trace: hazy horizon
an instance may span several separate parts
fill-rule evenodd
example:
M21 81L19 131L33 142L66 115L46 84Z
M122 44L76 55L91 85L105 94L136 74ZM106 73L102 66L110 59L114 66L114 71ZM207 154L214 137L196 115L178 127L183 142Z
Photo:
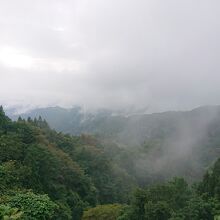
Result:
M33 113L35 112L37 113L42 110L52 110L52 109L56 110L61 109L59 110L69 111L78 109L79 113L86 114L84 115L90 114L94 115L98 114L107 113L112 116L124 116L126 117L138 115L150 115L155 114L172 113L176 113L180 112L184 113L194 111L196 110L209 108L215 110L213 109L217 109L220 105L215 104L217 105L205 105L197 106L192 108L184 109L169 109L165 110L151 111L147 108L138 108L138 106L135 108L131 106L126 108L115 109L107 108L89 108L87 109L82 106L78 105L68 106L69 107L56 105L40 106L6 106L2 105L5 112L8 116L13 118L14 119L20 115L21 116L28 116L29 113Z
M23 111L31 108L52 106L71 107L77 105L82 106L87 109L134 109L134 111L158 112L172 110L188 110L205 105L220 105L220 65L219 60L220 54L219 31L220 19L220 2L216 0L210 1L201 0L189 1L161 0L147 1L119 0L106 1L96 0L92 1L84 0L53 0L40 0L36 2L24 0L19 1L9 0L0 2L0 103L8 108L16 107Z

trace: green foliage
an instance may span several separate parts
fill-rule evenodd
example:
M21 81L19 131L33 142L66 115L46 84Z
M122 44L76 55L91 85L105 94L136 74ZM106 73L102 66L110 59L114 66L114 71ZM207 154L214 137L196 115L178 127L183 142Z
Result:
M158 213L158 216L162 215L167 216L167 217L163 219L168 219L168 218L173 210L177 210L184 206L187 201L190 197L190 191L186 182L182 179L175 178L174 180L164 184L153 186L144 190L138 190L135 195L135 199L133 203L134 209L134 215L136 215L140 217L140 219L148 219L152 218L153 215L157 215ZM162 213L164 214L159 214Z
M12 208L9 206L4 205L0 205L0 219L5 220L19 220L19 219L21 220L24 216L22 211L18 211L20 210L17 208Z
M111 161L107 156L101 143L96 138L86 135L75 137L58 133L50 129L46 121L40 117L33 120L29 117L27 121L19 117L18 122L13 122L6 116L2 110L0 116L0 204L6 204L6 199L16 195L20 192L26 192L31 189L36 195L47 194L51 201L59 205L53 219L71 219L80 220L84 209L90 206L94 206L99 203L127 202L131 191L135 184L132 179L126 172Z
M88 209L86 212L85 210L82 218L82 220L117 220L117 219L120 215L121 212L124 207L123 205L117 204L112 204L108 205L98 205L97 207Z
M152 184L169 180L175 176L183 176L187 181L192 182L201 180L205 170L220 156L219 148L220 142L220 106L206 106L191 111L183 112L167 112L156 114L146 114L130 115L126 117L123 115L113 115L111 111L100 111L96 114L88 113L82 113L82 109L78 107L70 109L65 109L57 107L32 110L32 112L24 115L25 119L29 116L36 117L43 116L54 129L70 134L77 135L84 133L96 135L100 139L111 142L106 144L105 150L109 158L121 168L125 169L128 174L135 178L141 187ZM178 146L182 153L177 152ZM86 144L93 146L95 144ZM65 144L63 147L68 148ZM184 152L187 155L183 156Z
M183 178L175 178L171 181L154 185L149 185L160 178L151 177L151 173L146 174L146 169L151 169L143 163L138 164L143 167L140 172L136 174L136 165L135 161L141 153L145 155L150 151L154 149L156 156L160 150L161 146L160 141L153 140L145 142L144 146L134 150L121 148L110 141L101 141L89 135L74 136L62 134L50 129L46 121L41 118L24 120L19 118L17 122L12 122L4 113L3 108L0 109L0 219L29 219L80 220L83 214L83 220L102 220L169 220L202 220L217 219L220 214L220 158L215 164L213 168L206 174L202 182L191 188ZM135 191L132 201L130 197L137 185L137 181L142 188ZM175 167L163 174L167 179ZM162 129L159 134L163 138L168 134ZM143 173L146 178L141 177ZM125 203L129 205L120 205Z
M218 216L220 213L220 202L215 198L211 198L207 197L207 194L201 196L191 189L183 179L179 178L175 178L175 179L167 183L162 184L150 187L146 189L141 189L137 190L134 196L134 199L129 209L125 210L119 219L122 220L169 220L186 220L190 219L195 220L208 220L214 219L214 216Z
M84 169L86 173L91 177L94 184L97 189L98 196L98 200L102 203L127 202L129 199L129 194L132 189L135 185L133 178L126 173L125 170L119 168L116 164L112 164L111 162L105 154L103 148L99 148L92 146L84 146L78 149L75 154L78 162Z
M58 210L58 206L53 202L50 199L47 195L37 195L31 192L27 192L29 193L19 193L9 199L8 204L10 207L20 209L23 213L23 219L34 220L40 220L53 219L53 218L55 214L57 208Z
M3 133L7 133L7 131L10 127L11 123L11 120L6 116L2 106L0 106L0 134Z
M28 177L29 179L30 175L30 171L29 167L21 165L15 161L11 161L10 159L10 161L2 163L0 166L0 196L2 192L6 192L9 189L14 189L21 188L25 183Z
M168 203L163 201L159 201L155 203L154 204L151 200L144 205L144 213L145 211L144 219L149 220L155 219L160 220L169 219L171 216L171 209L168 204Z
M214 218L214 220L220 220L220 215L215 215Z
M0 162L5 162L11 160L19 160L22 158L25 146L25 144L21 142L21 141L17 134L12 134L10 135L1 135L0 138Z
M189 220L187 219L196 220L213 220L215 215L219 213L220 209L220 205L219 202L213 199L205 200L202 198L198 196L196 196L188 201L186 206L180 212L184 220Z
M213 168L206 173L203 180L199 185L199 187L198 189L200 193L205 193L212 197L216 197L219 201L220 199L220 159L218 159L215 164Z

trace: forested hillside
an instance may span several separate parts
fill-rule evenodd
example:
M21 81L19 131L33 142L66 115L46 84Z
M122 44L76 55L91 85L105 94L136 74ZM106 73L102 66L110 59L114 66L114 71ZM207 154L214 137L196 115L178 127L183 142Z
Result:
M142 169L136 166L142 155L146 156L151 148L156 148L160 145L147 143L137 148L123 148L108 139L100 139L87 135L73 136L56 132L50 128L46 121L42 117L24 120L20 116L17 121L13 121L7 117L1 106L0 111L0 219L27 219L39 220L43 219L104 220L188 220L205 220L218 219L220 214L220 160L210 167L201 181L192 184L188 183L182 178L169 179L174 175L175 167L163 174L154 171L152 161L148 164L148 158L141 158L147 163L142 163ZM217 138L213 132L213 137ZM191 174L186 172L186 176ZM165 179L171 180L164 182Z
M113 203L125 203L129 201L129 194L136 185L135 179L127 174L125 170L119 167L106 156L102 145L95 139L89 136L73 137L56 132L50 129L47 123L40 118L37 120L31 120L30 118L26 121L19 118L17 122L12 122L4 113L1 107L0 112L0 197L0 212L2 216L22 216L22 219L80 219L84 209L98 204Z
M189 133L199 129L204 129L203 133L210 126L218 126L220 123L220 106L202 106L204 107L197 108L190 111L172 111L160 113L146 114L135 114L127 115L123 112L119 113L114 111L101 109L96 111L84 111L82 108L78 107L67 109L59 107L53 107L34 109L26 113L20 115L23 118L37 118L40 116L47 120L51 128L66 133L76 135L84 133L99 135L112 138L122 144L131 145L139 145L145 142L149 138L170 138L174 135L179 134L179 136L183 129L189 129ZM9 110L10 115L13 119L17 119L19 115L10 111Z
M143 114L126 116L122 114L118 114L105 110L99 110L93 113L83 112L81 108L66 109L58 107L53 107L40 109L36 109L21 116L27 119L29 116L33 118L41 116L46 119L51 127L58 131L75 135L80 135L84 133L95 135L98 139L102 141L104 147L109 156L133 176L135 176L139 183L143 185L164 180L168 180L174 176L182 176L192 182L196 180L200 180L208 167L220 156L220 106L205 106L190 111L170 112L147 114Z

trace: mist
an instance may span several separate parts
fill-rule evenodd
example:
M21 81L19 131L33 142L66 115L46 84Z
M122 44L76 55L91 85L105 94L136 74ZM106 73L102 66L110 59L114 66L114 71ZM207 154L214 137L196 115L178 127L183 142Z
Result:
M140 185L145 186L145 185L157 183L162 181L169 180L173 177L184 177L190 184L202 178L204 174L220 156L220 106L204 106L188 111L171 111L159 113L147 114L142 113L128 115L123 112L117 113L113 111L100 110L95 112L85 111L78 107L71 109L65 109L56 107L37 109L21 115L24 118L37 118L41 116L46 119L52 129L68 134L80 136L81 135L91 135L96 138L101 144L107 157L116 162L131 175L136 177Z
M27 0L0 0L0 198L0 219L40 219L95 220L174 219L220 219L220 56L220 0L181 0L43 0L33 1Z
M73 111L67 121L62 121L61 115L45 117L54 128L66 133L70 133L78 135L84 132L91 134L101 133L104 137L112 132L111 138L123 148L140 149L140 154L135 162L136 172L168 176L165 170L173 170L173 175L184 174L183 167L187 167L201 174L205 171L199 169L201 161L199 146L203 146L209 139L210 126L217 121L219 114L214 111L205 111L205 114L198 112L194 115L179 112L147 115L147 114L157 112L190 110L199 106L220 104L220 80L220 66L219 62L220 52L219 36L220 14L220 3L216 0L209 2L204 0L186 1L178 2L174 0L138 1L129 0L111 1L66 0L44 1L40 0L36 4L26 0L19 1L9 0L0 4L0 102L9 112L22 113L32 109L54 106L69 108L80 106L80 112ZM106 117L98 116L109 111ZM81 123L72 125L78 121ZM76 120L72 123L74 116Z
M216 0L209 2L204 0L182 1L169 0L165 2L161 0L151 1L114 0L110 1L66 0L44 1L40 0L35 3L25 0L18 1L0 1L0 102L7 107L14 107L24 110L40 107L55 106L71 107L79 105L87 109L97 109L101 108L114 109L145 109L145 112L156 112L170 110L188 110L198 106L210 104L219 104L220 80L219 72L220 68L219 64L220 46L219 41L220 3Z
M136 126L139 125L138 131L139 135L132 133L130 126L123 131L123 136L119 137L127 141L125 146L131 146L131 150L135 145L135 149L140 148L139 154L135 156L134 163L135 167L135 171L143 183L144 186L151 179L151 184L160 181L168 180L173 177L178 176L182 176L192 183L198 178L202 178L205 172L212 166L213 162L219 158L219 151L218 138L216 139L219 133L219 123L220 111L219 107L209 106L185 112L171 112L149 115L147 121L143 116L139 116L136 122ZM134 121L132 125L136 129ZM143 128L139 128L141 124ZM141 133L144 136L140 136ZM144 119L145 121L141 123Z

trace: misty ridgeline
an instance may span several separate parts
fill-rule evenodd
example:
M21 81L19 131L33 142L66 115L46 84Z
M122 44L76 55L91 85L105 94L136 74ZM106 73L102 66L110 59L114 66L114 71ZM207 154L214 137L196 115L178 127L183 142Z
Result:
M0 220L220 220L220 108L219 104L220 84L220 27L220 0L214 0L166 0L108 0L36 0L0 0Z
M102 142L108 146L104 150L111 155L108 156L117 156L117 151L125 151L131 153L132 157L132 163L131 168L144 184L148 184L157 179L164 180L176 176L182 176L191 181L201 178L206 170L219 156L218 136L220 120L220 107L216 106L206 106L186 112L171 112L125 116L122 114L116 114L111 111L103 110L93 113L89 112L85 113L79 106L72 109L65 109L56 107L34 110L20 116L27 119L28 117L37 118L41 115L48 122L51 127L58 131L75 135L86 134L91 134L97 137L101 137ZM122 164L130 173L131 171ZM112 146L110 149L108 143ZM150 180L147 176L151 176Z
M2 193L0 209L1 216L17 216L17 219L84 219L88 220L117 219L129 219L133 220L146 219L205 219L218 218L220 205L219 183L220 125L220 106L207 106L184 112L169 112L149 114L128 115L116 114L110 111L102 110L95 113L81 111L81 108L65 109L58 107L35 109L27 113L20 115L9 114L13 121L6 116L1 107L0 132L1 185Z

